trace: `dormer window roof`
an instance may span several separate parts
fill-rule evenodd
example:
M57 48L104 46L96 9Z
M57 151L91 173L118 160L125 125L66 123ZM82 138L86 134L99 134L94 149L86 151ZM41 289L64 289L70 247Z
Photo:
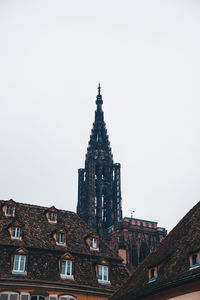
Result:
M45 212L47 219L49 223L56 224L57 222L57 209L53 206L49 208L45 211Z

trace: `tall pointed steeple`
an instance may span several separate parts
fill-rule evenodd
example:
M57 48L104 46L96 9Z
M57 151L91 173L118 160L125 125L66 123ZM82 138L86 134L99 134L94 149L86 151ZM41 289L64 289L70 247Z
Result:
M103 102L101 92L101 87L99 83L98 88L98 93L96 99L96 103L97 107L95 113L95 118L88 145L84 169L79 169L78 198L77 212L79 216L99 233L106 233L109 226L113 225L114 223L122 218L121 199L120 167L120 164L114 164L105 122L104 121L104 114L102 110L102 106Z

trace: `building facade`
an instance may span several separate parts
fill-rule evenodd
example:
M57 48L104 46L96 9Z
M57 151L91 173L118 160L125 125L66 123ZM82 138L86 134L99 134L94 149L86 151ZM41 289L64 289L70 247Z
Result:
M125 265L131 270L136 268L144 259L156 246L166 236L167 232L164 228L158 227L156 222L151 221L125 217L118 222L113 225L108 229L109 241L110 247L122 257Z
M57 209L53 207L48 208L39 206L19 203L10 200L8 201L0 201L0 300L105 300L119 287L121 283L128 275L126 270L122 263L122 259L109 248L95 231L90 229L85 222L72 212Z
M78 195L77 214L90 226L97 232L102 235L109 244L111 248L121 255L125 263L130 269L135 268L167 233L165 229L161 228L159 229L156 222L138 220L138 224L135 223L136 219L131 220L127 218L122 219L121 175L119 163L114 163L108 135L102 109L103 102L101 92L101 88L99 84L98 89L98 94L96 98L96 105L95 118L88 145L85 162L85 167L78 170ZM150 226L147 228L146 224Z

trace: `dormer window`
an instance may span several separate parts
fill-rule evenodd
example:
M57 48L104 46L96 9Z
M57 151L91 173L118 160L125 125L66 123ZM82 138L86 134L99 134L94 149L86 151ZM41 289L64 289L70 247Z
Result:
M99 250L98 243L98 239L96 238L91 238L91 242L90 247L91 250Z
M2 209L3 211L5 216L10 217L14 217L15 215L15 211L16 203L11 199L9 200L4 202L3 207L2 205Z
M61 264L61 278L70 279L74 279L73 275L72 274L72 261L70 260L63 260Z
M46 217L49 223L53 223L53 224L57 223L57 210L53 205L52 207L48 209L45 211Z
M12 216L13 214L13 206L6 206L6 215L8 216Z
M74 258L70 255L72 254L67 253L65 254L61 257L61 258L59 262L60 273L60 277L63 279L68 279L72 280L74 279L73 272L73 262Z
M19 240L20 238L20 228L18 227L13 227L12 230L12 239L16 239Z
M108 279L108 266L100 265L98 265L98 282L102 284L110 284L110 281Z
M26 269L26 265L27 251L25 249L21 248L17 250L12 257L13 268L12 273L13 274L18 274L27 275Z
M21 228L23 225L17 221L15 219L15 221L10 224L9 223L8 230L10 234L11 239L14 240L22 240L22 232Z
M195 268L200 267L200 252L196 252L198 253L194 253L190 255L190 269L194 269Z
M49 221L54 222L56 221L56 216L54 212L50 212L49 215Z
M24 273L25 269L26 256L24 255L15 255L14 258L13 274L14 273Z
M92 248L96 249L97 247L97 239L93 238L91 240L91 248Z
M64 245L65 243L65 236L63 232L57 232L57 239L56 240L58 245Z
M150 283L154 281L156 281L157 277L157 273L158 273L157 267L153 267L155 268L150 268L148 272L149 282Z
M100 251L99 250L99 237L98 235L94 233L91 233L86 236L85 237L85 241L90 250Z

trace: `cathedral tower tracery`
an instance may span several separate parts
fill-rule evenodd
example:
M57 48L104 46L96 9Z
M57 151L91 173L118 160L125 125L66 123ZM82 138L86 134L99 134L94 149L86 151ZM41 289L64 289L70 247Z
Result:
M104 114L102 110L102 105L103 103L100 84L98 85L98 94L96 98L96 103L97 107L95 113L95 118L88 145L85 162L85 169L79 169L78 190L78 198L77 213L85 222L99 233L107 233L107 229L122 218L121 197L120 168L120 163L113 163L113 157L107 132L106 125L104 121Z

